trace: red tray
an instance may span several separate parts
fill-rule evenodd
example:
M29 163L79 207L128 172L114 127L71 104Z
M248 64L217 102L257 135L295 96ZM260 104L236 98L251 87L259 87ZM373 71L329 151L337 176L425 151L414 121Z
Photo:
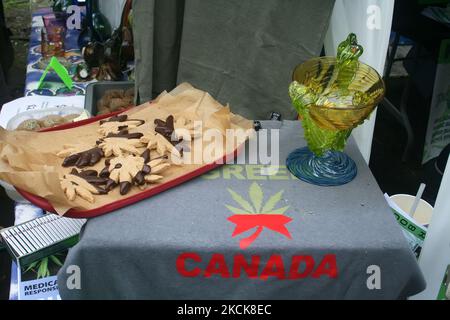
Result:
M178 178L159 185L151 189L143 191L133 196L90 210L79 211L72 209L66 212L65 217L76 218L90 218L102 215L137 202L143 200L201 175L222 165L229 156L225 155L221 164L215 163L208 164L184 175ZM73 123L64 124L62 125L39 131L40 132L57 131L81 126L122 113L122 111L112 113L91 118ZM16 188L17 191L27 200L33 204L49 212L57 213L56 211L50 203L46 199L23 190ZM233 157L236 157L242 149L240 145L233 153Z

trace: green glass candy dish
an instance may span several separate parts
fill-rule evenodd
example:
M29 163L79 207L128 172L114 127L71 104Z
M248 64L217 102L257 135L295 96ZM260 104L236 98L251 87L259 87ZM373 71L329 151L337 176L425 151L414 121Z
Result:
M289 88L289 94L302 123L308 147L295 150L288 156L287 167L298 178L309 183L324 186L335 186L347 183L354 179L357 173L356 163L343 152L348 138L354 128L365 121L384 96L385 87L382 79L376 70L358 60L364 50L357 42L356 35L350 34L347 39L339 45L337 57L321 57L311 59L296 67L293 74L293 81Z

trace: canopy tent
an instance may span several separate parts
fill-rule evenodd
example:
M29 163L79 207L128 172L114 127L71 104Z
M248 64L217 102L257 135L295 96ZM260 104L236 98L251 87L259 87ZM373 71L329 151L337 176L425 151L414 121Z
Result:
M319 55L323 43L326 55L336 55L337 44L351 32L357 33L359 43L366 49L360 60L372 66L383 76L389 41L394 5L394 0L360 0L286 1L266 0L263 7L259 0L249 0L236 2L216 0L203 1L199 0L180 1L172 0L133 0L136 71L136 92L142 101L149 100L161 91L172 89L177 83L188 81L209 92L223 103L230 103L233 111L254 119L265 119L273 111L280 113L286 119L294 119L296 115L287 95L287 89L293 68L311 57ZM443 244L448 246L448 233L450 200L446 195L450 193L450 168L447 167L437 201L420 262L429 284L428 289L419 297L433 299L440 282L439 278L445 266L450 264L450 254L446 254ZM353 134L364 159L369 163L376 112L363 125L354 130ZM444 253L436 264L437 249Z
M296 114L290 103L287 90L293 68L313 56L318 56L324 42L326 55L335 55L338 43L351 32L355 32L366 51L361 59L383 74L386 54L388 48L394 1L368 0L361 1L345 0L309 1L284 2L271 1L262 6L251 0L239 4L215 0L206 2L197 0L187 2L171 0L166 1L154 0L148 1L134 0L136 56L136 89L142 101L150 99L163 90L170 89L182 81L188 81L211 93L223 103L230 103L233 109L250 118L264 119L273 111L280 113L284 118L293 119ZM369 162L376 112L370 119L354 131L355 138L365 160Z
M233 111L251 119L267 119L272 112L278 112L286 119L295 119L297 115L291 104L288 94L288 88L294 66L320 54L335 0L311 1L307 0L287 1L266 0L262 6L260 0L233 1L211 0L207 1L195 0L183 1L169 0L133 1L136 72L136 89L141 101L148 100L163 90L173 88L175 84L186 81L208 92L224 104L229 103Z

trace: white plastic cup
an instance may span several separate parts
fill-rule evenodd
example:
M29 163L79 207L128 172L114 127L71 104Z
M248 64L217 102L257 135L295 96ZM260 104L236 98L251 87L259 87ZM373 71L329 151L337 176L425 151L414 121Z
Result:
M426 200L420 199L419 203L413 217L412 218L424 226L427 226L430 222L433 211L433 207ZM415 199L415 196L404 194L397 194L390 197L396 204L402 210L403 210L408 216Z

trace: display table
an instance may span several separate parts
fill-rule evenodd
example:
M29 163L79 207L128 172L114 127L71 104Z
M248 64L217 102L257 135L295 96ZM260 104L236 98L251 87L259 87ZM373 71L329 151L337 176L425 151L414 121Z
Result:
M345 151L356 161L359 173L355 180L346 185L338 187L320 187L307 184L291 176L284 167L286 157L294 148L306 146L299 121L263 122L263 128L280 128L280 169L276 175L268 176L261 174L261 165L227 165L196 179L136 204L88 221L81 235L80 242L72 248L58 276L59 289L62 299L314 299L389 299L404 298L423 290L425 286L421 272L383 195L352 138ZM262 207L274 195L284 189L282 196L272 202L273 215L256 217L256 227L232 238L236 220L240 206L234 199L228 189L232 190L236 200L239 196L249 201L249 188L255 200L262 198L254 183L260 186L263 193ZM66 283L74 283L73 269L67 269L75 265L79 267L81 289L69 289ZM246 249L240 248L240 240L253 234L254 240ZM288 206L286 213L275 216L276 209ZM259 235L257 225L265 226ZM245 220L239 225L245 229Z

